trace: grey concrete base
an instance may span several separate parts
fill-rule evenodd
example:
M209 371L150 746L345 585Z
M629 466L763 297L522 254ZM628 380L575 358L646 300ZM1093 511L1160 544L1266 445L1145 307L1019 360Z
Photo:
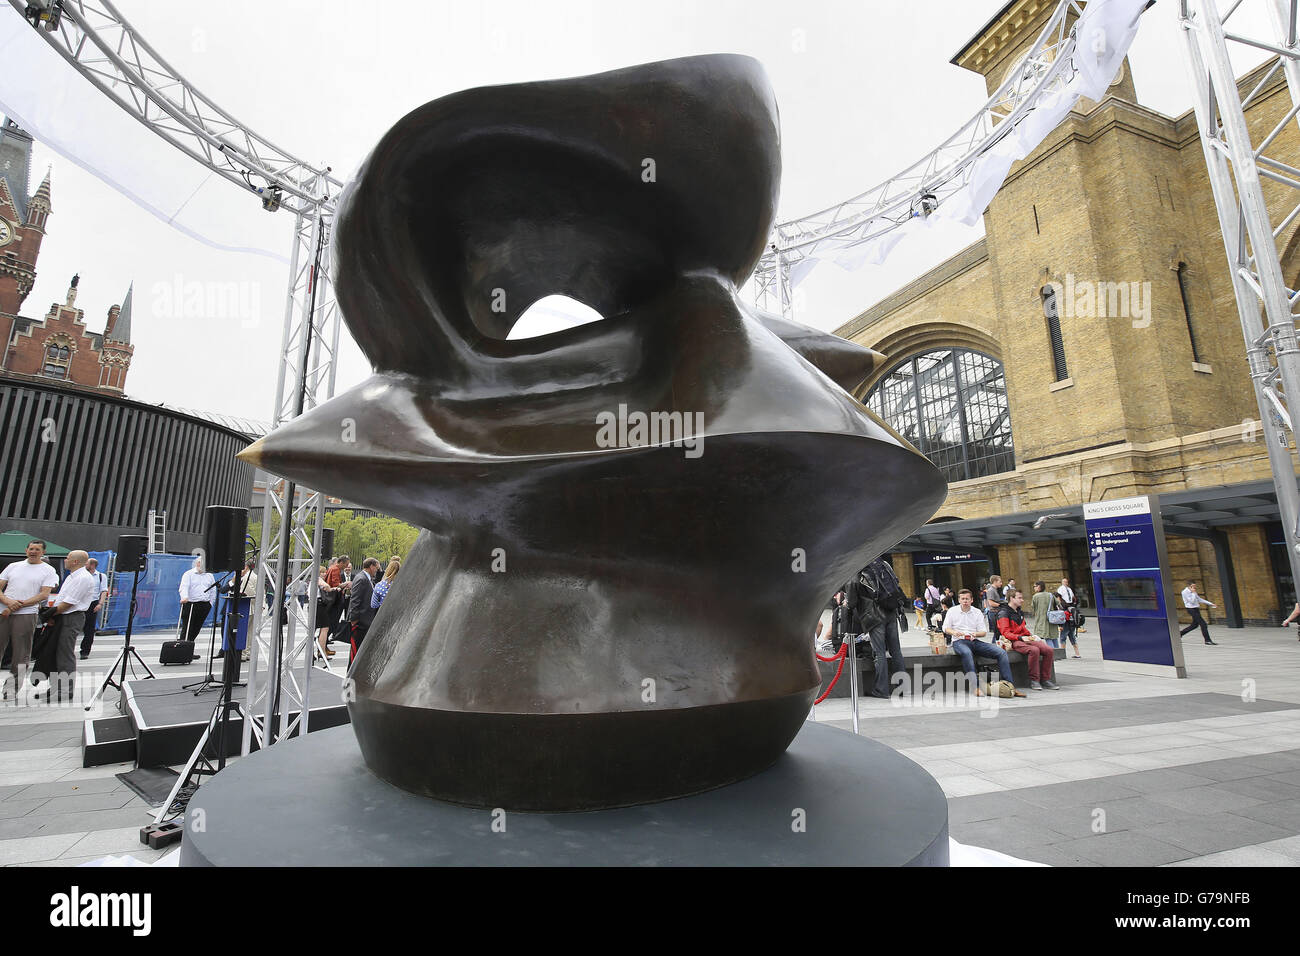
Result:
M809 721L772 768L739 783L690 797L630 808L576 813L524 813L458 806L408 793L382 781L365 767L351 727L321 731L245 757L205 783L191 800L181 855L181 865L263 866L592 865L771 865L946 866L949 862L947 800L937 782L919 766L883 744Z

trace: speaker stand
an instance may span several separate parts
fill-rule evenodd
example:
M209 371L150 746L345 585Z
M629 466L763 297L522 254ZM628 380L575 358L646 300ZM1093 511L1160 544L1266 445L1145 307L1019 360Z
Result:
M140 679L155 679L156 676L136 651L131 642L133 622L136 611L139 569L134 570L127 625L124 637L124 644L113 663L110 667L104 680L84 710L89 712L101 698L110 685L120 692L125 681L129 663L135 678L134 666L137 662L146 672L147 677Z

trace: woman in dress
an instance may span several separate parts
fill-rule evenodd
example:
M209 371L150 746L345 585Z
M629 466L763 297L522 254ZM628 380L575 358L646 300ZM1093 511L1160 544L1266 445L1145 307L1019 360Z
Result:
M317 640L322 654L327 657L334 656L335 652L328 647L328 637L331 627L331 618L338 588L330 583L330 577L336 566L336 558L327 566L321 566L317 584L318 592L316 611L316 622L318 626Z

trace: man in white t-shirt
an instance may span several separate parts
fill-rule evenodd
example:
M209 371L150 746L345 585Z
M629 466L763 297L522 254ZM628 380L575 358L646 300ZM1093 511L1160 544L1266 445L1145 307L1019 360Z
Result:
M977 695L982 695L975 674L974 657L985 657L997 660L1001 679L1013 682L1007 654L1001 647L988 641L988 620L984 612L973 607L973 593L968 589L962 589L958 594L959 604L948 611L943 623L943 631L952 638L952 649L960 657L964 671L975 687Z
M11 669L14 690L22 688L29 667L33 638L37 623L37 607L44 603L58 583L57 571L44 561L45 541L34 539L26 546L26 560L7 565L0 574L0 640L0 657L11 643L13 648ZM7 676L3 682L5 697L10 693L10 683Z
M64 560L65 570L69 571L54 599L55 614L54 621L55 672L40 689L47 694L51 686L57 685L59 699L71 698L77 666L77 643L83 632L85 613L98 595L98 581L85 567L89 557L86 551L74 550Z

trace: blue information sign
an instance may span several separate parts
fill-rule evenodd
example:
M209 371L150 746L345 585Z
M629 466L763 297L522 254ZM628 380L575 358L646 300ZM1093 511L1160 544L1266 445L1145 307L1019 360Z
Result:
M1166 605L1166 551L1157 503L1150 497L1146 496L1083 505L1098 623L1104 660L1172 668L1180 676L1185 676L1181 645Z

